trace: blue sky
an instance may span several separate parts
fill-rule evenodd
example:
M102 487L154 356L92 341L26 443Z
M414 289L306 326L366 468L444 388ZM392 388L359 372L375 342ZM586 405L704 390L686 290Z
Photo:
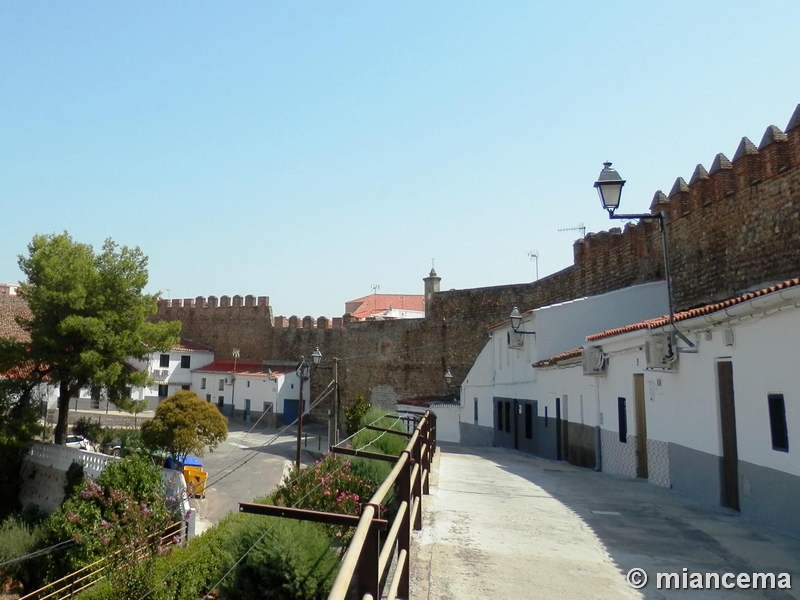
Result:
M611 227L592 187L604 160L611 160L628 182L622 200L625 211L646 211L656 188L668 192L678 175L688 180L698 162L708 167L718 151L731 158L742 135L758 143L768 124L784 128L800 98L800 38L795 31L800 9L796 2L460 2L289 3L17 2L0 5L0 281L19 281L18 258L34 234L69 231L75 239L100 247L104 238L139 247L150 257L150 289L177 298L205 295L268 295L276 315L341 316L346 300L369 294L373 283L384 293L420 293L433 257L444 289L533 281L536 268L525 253L538 250L540 277L570 265L576 232L557 232L583 223L590 232Z

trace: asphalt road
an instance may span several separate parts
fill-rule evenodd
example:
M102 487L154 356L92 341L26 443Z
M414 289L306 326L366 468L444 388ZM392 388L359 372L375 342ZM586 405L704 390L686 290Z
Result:
M265 496L274 490L280 481L287 463L295 458L296 439L290 430L265 447L267 443L275 438L279 430L257 429L251 433L238 428L238 424L229 423L228 439L212 452L208 452L202 457L203 467L209 474L205 498L191 498L190 503L198 510L198 533L217 523L230 511L238 511L238 502L249 502L258 497Z

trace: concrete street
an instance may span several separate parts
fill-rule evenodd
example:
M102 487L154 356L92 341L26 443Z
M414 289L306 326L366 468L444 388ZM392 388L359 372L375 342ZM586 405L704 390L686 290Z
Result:
M655 487L645 481L608 475L500 449L442 446L429 497L425 497L423 530L415 533L412 578L412 599L522 598L580 599L657 598L764 598L777 599L800 598L800 539L762 526L721 509L708 508L689 501L669 490ZM690 572L745 573L766 572L791 572L792 590L696 589L656 589L656 572L681 572L684 567ZM637 591L626 585L625 574L635 566L646 570L650 582Z

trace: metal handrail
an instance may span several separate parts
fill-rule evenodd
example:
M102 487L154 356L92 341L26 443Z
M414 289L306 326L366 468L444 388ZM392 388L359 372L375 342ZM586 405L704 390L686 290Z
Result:
M60 600L66 600L72 597L103 579L106 575L88 581L76 590L75 585L98 575L108 568L110 560L124 551L120 548L109 556L100 559L21 597L18 600L49 600L66 591L67 595L60 597ZM158 535L162 542L166 539L171 540L173 534L168 532L179 531L184 522L179 521L169 525L164 531L152 534L145 539L145 543ZM135 549L133 555L137 558L141 555L143 548ZM65 584L55 590L58 584ZM50 591L44 596L38 595ZM173 545L169 541L166 545ZM161 537L164 533L168 534Z
M366 599L378 598L393 554L397 548L397 561L392 579L388 583L388 598L408 597L410 574L410 541L412 528L416 530L421 529L422 494L428 494L430 464L436 447L436 415L428 410L417 425L406 447L401 454L390 473L363 509L358 526L346 551L327 600L345 600L357 569L359 573L359 597ZM380 516L379 507L390 490L398 481L400 485L400 505L381 546L375 521Z

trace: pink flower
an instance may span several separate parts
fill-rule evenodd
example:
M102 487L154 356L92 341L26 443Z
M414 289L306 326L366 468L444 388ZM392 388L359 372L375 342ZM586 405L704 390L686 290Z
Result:
M104 519L102 520L101 521L100 526L105 529L108 529L112 527L111 523L110 523Z

